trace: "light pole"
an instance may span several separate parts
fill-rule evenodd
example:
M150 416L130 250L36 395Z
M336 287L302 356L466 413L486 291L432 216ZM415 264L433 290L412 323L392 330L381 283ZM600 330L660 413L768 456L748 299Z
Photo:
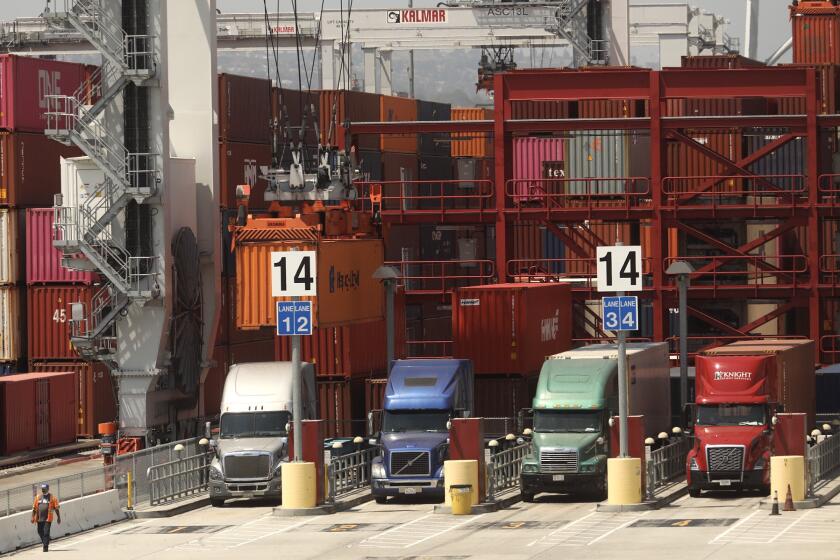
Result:
M395 356L395 327L394 304L394 294L396 287L397 281L400 276L398 271L392 267L382 265L373 273L373 278L381 281L384 285L386 293L386 341L387 371L390 372L390 368Z
M666 269L666 274L676 277L679 294L679 334L680 394L681 410L684 414L688 396L688 369L687 346L687 292L690 280L690 274L694 272L693 268L687 261L675 261Z

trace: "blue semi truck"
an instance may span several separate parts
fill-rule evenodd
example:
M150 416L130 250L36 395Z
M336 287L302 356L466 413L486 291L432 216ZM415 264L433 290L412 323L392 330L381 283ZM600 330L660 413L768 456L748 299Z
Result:
M389 375L385 393L384 408L381 412L381 428L372 442L380 447L380 455L373 460L371 489L377 503L385 503L390 496L418 496L444 498L443 464L448 456L448 423L451 419L470 417L473 410L473 391L474 375L470 360L448 359L395 360Z

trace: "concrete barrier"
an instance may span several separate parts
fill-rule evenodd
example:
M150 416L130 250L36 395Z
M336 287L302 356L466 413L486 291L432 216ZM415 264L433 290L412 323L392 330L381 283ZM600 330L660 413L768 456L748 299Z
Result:
M112 490L71 500L61 504L62 523L52 522L51 537L57 538L89 530L104 525L125 519L126 515L121 506L117 490ZM31 512L27 511L0 518L0 555L21 548L35 545L40 543L35 525L31 523Z

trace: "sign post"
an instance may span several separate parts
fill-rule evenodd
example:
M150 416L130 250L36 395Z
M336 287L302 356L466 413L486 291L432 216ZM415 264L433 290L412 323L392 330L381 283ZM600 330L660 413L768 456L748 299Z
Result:
M312 335L312 301L299 301L300 296L309 296L314 299L317 295L316 251L298 251L293 249L289 251L272 252L272 297L291 297L291 301L277 301L277 336L291 336L291 356L293 380L293 392L294 462L302 462L302 420L303 412L302 402L301 335Z
M642 263L640 246L624 246L619 243L615 246L607 246L597 247L597 287L599 292L617 292L617 297L602 297L604 327L617 332L618 344L619 437L619 457L624 458L628 457L628 407L626 359L626 331L638 329L638 298L634 296L625 296L625 291L640 291L642 287Z

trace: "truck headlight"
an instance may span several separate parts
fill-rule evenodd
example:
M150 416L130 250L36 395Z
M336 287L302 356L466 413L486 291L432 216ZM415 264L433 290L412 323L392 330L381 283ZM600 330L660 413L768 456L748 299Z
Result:
M754 466L754 470L764 470L766 467L766 459L764 456L760 456L762 457L759 457Z
M210 480L217 481L221 481L223 480L223 476L221 472L217 467L211 466L209 469L209 476Z
M594 472L596 467L597 466L593 463L589 464L581 464L580 469L581 472Z
M689 466L690 470L695 471L699 471L700 469L695 457L690 460Z
M533 473L538 472L538 465L533 463L525 463L523 466L523 472Z
M386 474L384 464L380 463L373 463L371 469L371 477L375 479L382 479L386 478Z
M276 475L280 473L282 466L284 461L278 460L275 466L273 471L274 475Z

